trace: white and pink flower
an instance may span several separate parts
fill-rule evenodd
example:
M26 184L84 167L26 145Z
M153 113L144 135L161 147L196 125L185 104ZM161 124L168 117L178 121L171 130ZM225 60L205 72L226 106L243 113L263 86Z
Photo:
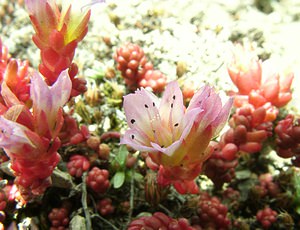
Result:
M126 144L140 151L148 152L153 162L164 167L164 171L168 172L168 179L173 180L192 180L199 174L203 162L210 156L211 151L206 150L211 139L218 134L225 124L228 118L233 101L231 98L222 106L221 98L211 86L204 86L193 96L188 107L184 106L182 93L177 82L174 81L168 84L161 100L160 100L152 93L142 88L134 93L124 97L124 108L127 121L130 129L128 129L121 140L121 144ZM196 167L198 172L193 171Z
M63 71L55 82L50 88L38 73L34 73L31 79L30 95L33 105L31 110L16 98L4 81L1 86L1 95L8 108L4 114L0 116L0 148L3 148L6 153L9 157L11 161L11 167L14 171L16 178L15 183L22 188L23 191L29 191L34 194L42 194L47 187L51 184L50 176L61 158L57 151L60 146L60 141L57 136L63 124L62 108L69 98L71 91L71 81L67 71Z

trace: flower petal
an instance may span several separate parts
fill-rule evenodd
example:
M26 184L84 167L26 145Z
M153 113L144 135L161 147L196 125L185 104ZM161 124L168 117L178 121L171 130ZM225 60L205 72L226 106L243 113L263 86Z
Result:
M176 150L180 147L183 141L183 139L179 139L181 140L178 140L174 142L169 146L165 148L160 146L156 143L151 143L151 144L153 147L154 148L158 151L163 153L169 156L172 156Z
M219 114L222 108L222 103L220 98L219 95L214 92L212 88L211 91L209 98L208 96L206 100L203 101L201 107L204 111L203 113L199 115L196 119L197 122L199 122L198 131L198 132L202 132L207 126L211 124L212 120L213 122Z
M59 76L55 83L50 88L42 78L39 73L35 72L32 77L31 84L30 92L31 98L33 102L33 113L37 123L38 128L40 123L41 127L45 127L42 123L46 122L42 119L40 119L42 116L42 111L46 115L49 128L50 128L50 132L54 131L56 123L58 110L68 101L71 91L72 84L66 69Z
M3 83L1 85L1 95L7 107L10 107L14 105L21 104L22 104L16 96L7 85L5 81L3 81Z
M229 99L222 108L219 113L215 120L211 123L212 127L215 127L214 135L217 135L223 128L226 122L227 121L230 114L231 109L233 104L234 99L231 96Z
M261 87L261 89L265 98L267 99L267 101L271 102L277 98L280 91L279 79L279 75L277 74L270 76L269 77L264 83Z
M204 111L202 108L194 108L194 109L187 111L184 116L182 123L180 125L179 129L181 130L181 134L180 139L185 139L188 135L190 133L191 129L193 126L196 120Z
M201 107L203 102L210 96L211 91L211 87L207 85L201 87L194 95L191 100L187 109L187 111L188 111L195 108Z
M146 137L136 129L129 129L131 130L127 130L124 135L121 139L120 142L120 144L126 144L139 151L153 152L157 151L155 148L151 147L149 141L147 137Z
M134 94L130 94L124 97L124 101L123 105L126 117L127 122L130 128L135 129L144 134L143 136L147 136L148 140L155 141L155 129L161 125L161 119L158 110L157 105L158 107L158 101L157 97L148 91L142 88L141 90L137 90Z
M57 27L59 16L59 10L54 0L25 0L25 4L27 8L35 30L36 32L42 40L42 42L47 42L48 37L50 33L51 33L53 29L58 29L55 27Z
M166 89L163 95L161 103L159 109L159 111L163 125L165 124L170 130L173 133L173 129L177 127L182 120L184 113L185 108L183 102L183 96L178 84L175 80L166 86Z
M43 109L43 111L48 112L51 110L52 106L52 99L49 87L48 86L38 72L34 71L31 81L30 95L33 102L33 105L34 113L40 113Z
M68 71L69 70L65 70L61 72L58 78L54 84L52 85L50 89L52 97L53 105L54 107L55 105L55 113L57 113L58 109L67 103L69 99L72 87L72 83L69 76Z
M9 152L20 152L20 149L22 149L24 144L28 144L32 146L33 146L33 144L27 136L25 132L26 132L26 130L30 131L29 130L28 128L13 121L8 120L1 116L0 119L0 147L3 148L9 155Z
M290 92L292 83L294 78L294 73L291 72L283 75L280 75L280 92Z
M66 44L75 40L78 42L83 39L87 32L87 26L91 13L91 12L87 4L94 4L93 2L89 3L86 2L88 1L82 0L78 0L74 1L68 0L64 0L62 5L62 9L58 28L60 29L65 25L67 25L67 30L66 34L65 43Z
M203 110L200 108L195 108L195 109L188 111L184 116L180 125L181 127L177 128L180 129L180 134L179 138L175 141L174 141L169 145L163 147L158 145L155 143L151 143L151 145L159 151L169 156L172 156L182 145L185 140L185 139L189 134L194 124L195 119ZM184 152L181 153L184 154Z

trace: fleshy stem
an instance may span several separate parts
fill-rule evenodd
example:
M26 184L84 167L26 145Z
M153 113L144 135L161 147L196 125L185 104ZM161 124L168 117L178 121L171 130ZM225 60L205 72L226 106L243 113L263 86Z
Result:
M131 221L132 217L132 215L134 207L134 175L136 166L135 165L133 169L132 167L131 181L129 182L131 183L130 186L130 207L128 217L128 221L126 225L126 230Z
M86 224L87 230L92 230L91 217L88 209L87 202L87 197L86 182L87 172L84 172L82 176L82 195L81 200L84 212L86 219L85 217L86 221Z
M160 204L159 203L158 207L165 211L169 216L172 216L172 212L164 206Z
M107 139L111 138L115 138L120 139L121 135L119 132L115 131L110 131L108 132L104 132L106 133L102 134L100 138L101 142Z

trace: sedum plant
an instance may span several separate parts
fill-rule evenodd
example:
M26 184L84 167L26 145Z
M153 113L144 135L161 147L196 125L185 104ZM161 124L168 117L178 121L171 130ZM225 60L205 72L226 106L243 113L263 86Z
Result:
M92 5L102 0L86 1L24 0L34 29L33 41L42 54L38 72L31 68L29 62L16 59L9 55L7 47L0 40L0 224L0 229L15 227L45 229L177 229L185 230L208 229L299 229L299 186L300 138L299 116L284 108L292 98L292 83L295 75L291 72L280 73L267 61L260 60L251 46L235 45L227 67L228 75L236 89L228 92L229 98L224 102L214 87L206 85L197 90L186 82L187 78L180 78L182 91L177 80L168 82L167 77L147 60L143 50L139 45L128 42L113 51L115 41L109 42L110 60L115 61L116 67L110 67L108 72L95 79L93 86L84 97L82 93L87 89L84 79L77 77L78 68L73 59L77 46L87 34ZM292 160L282 166L277 165L273 155ZM106 6L112 9L116 7L113 3Z

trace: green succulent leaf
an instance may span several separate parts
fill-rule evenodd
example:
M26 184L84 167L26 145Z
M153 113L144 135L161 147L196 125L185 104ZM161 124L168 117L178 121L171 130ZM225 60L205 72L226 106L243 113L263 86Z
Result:
M116 189L120 188L124 183L125 181L125 172L121 171L119 171L113 176L112 181L113 187Z
M249 179L251 175L251 171L247 169L244 170L236 171L236 178L241 180L245 179Z
M70 225L71 226L69 226L71 230L75 230L86 229L86 227L85 218L79 215L75 215L71 220Z
M120 166L123 167L124 167L126 163L126 159L128 154L128 151L125 145L123 145L120 147L115 159Z
M128 171L130 170L126 171L126 180L130 181L130 180L132 177L133 175L133 179L138 182L139 182L143 181L144 177L143 175L135 171L134 174L132 170Z

